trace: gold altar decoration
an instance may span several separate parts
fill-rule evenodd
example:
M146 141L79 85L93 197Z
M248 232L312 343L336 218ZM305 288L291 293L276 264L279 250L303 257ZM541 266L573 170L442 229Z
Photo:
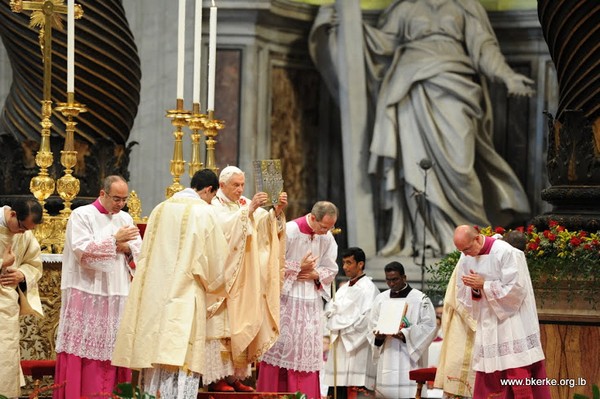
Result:
M72 120L81 113L87 111L84 105L74 101L74 93L70 92L67 95L67 103L59 103L56 110L62 113L67 118L66 127L66 136L64 148L61 152L61 163L65 170L64 176L58 179L57 184L57 190L59 195L64 202L64 207L60 213L67 220L71 213L71 202L78 195L80 188L80 183L78 179L72 175L73 168L76 164L77 160L77 151L74 150L74 135L76 122Z
M142 204L140 199L138 195L134 189L129 194L129 196L127 204L129 213L136 224L143 223L147 223L148 217L142 217Z
M184 189L180 182L180 179L185 170L185 162L183 158L183 146L182 142L183 132L182 128L187 125L191 114L191 112L183 109L183 99L177 99L177 104L176 109L167 111L166 117L171 118L171 124L175 127L175 131L173 133L175 139L174 144L173 156L170 162L170 172L173 177L173 182L166 190L166 198L170 198L174 194Z
M192 112L183 109L183 99L177 99L177 105L176 109L167 111L166 117L171 118L171 124L176 128L173 134L175 139L174 144L173 156L170 162L170 172L173 177L173 182L166 190L166 198L170 198L175 193L184 189L183 185L179 182L185 170L185 162L183 156L183 127L188 126L192 132L191 134L192 148L191 160L189 163L189 176L192 177L196 172L204 167L209 169L218 175L219 169L216 165L215 148L217 141L215 138L218 134L218 131L225 127L224 121L215 119L213 110L209 111L207 115L200 113L200 104L194 103ZM200 159L200 130L204 131L206 151L205 166Z
M80 184L78 179L71 174L76 163L77 151L74 150L74 134L76 122L72 119L80 114L79 113L87 111L84 105L75 102L74 97L74 93L67 93L67 102L58 104L56 110L61 112L67 118L66 127L66 136L64 148L61 152L61 164L65 168L64 175L56 183L56 188L60 197L64 202L64 207L57 216L50 216L44 208L44 213L43 223L37 226L34 233L44 253L62 253L64 247L66 227L67 222L71 212L71 201L79 194ZM54 182L52 179L52 189L43 191L38 189L34 194L38 200L47 198L54 190ZM42 148L37 154L49 158L47 161L52 165L52 156L47 157L49 151L44 152ZM36 181L40 176L37 176L32 179L30 187L33 187ZM42 168L40 175L47 172ZM42 136L42 142L44 142L44 136Z
M195 173L203 168L203 164L200 160L200 140L201 136L200 132L204 127L204 122L206 115L200 113L200 103L193 103L193 108L192 113L189 119L189 127L191 131L192 149L191 160L189 163L189 176L192 177Z
M52 124L50 118L52 101L42 101L41 144L35 158L36 165L40 168L39 174L30 180L30 190L42 206L45 219L48 214L45 208L45 200L55 191L55 183L53 178L48 175L48 168L53 164L53 155L50 148L50 135Z
M30 27L40 27L39 37L44 67L43 78L43 97L41 109L41 139L40 148L36 155L36 164L40 169L39 174L30 181L30 190L42 206L44 215L42 224L38 225L34 232L44 252L55 253L62 252L64 245L64 236L67 220L70 214L70 201L79 193L79 181L71 175L76 159L73 136L75 123L71 118L86 110L79 104L74 103L73 93L68 93L68 104L62 104L60 109L68 119L66 130L65 148L61 153L61 163L65 168L65 175L56 184L53 178L48 175L48 169L53 163L53 156L50 145L50 136L53 125L51 119L52 111L51 88L52 64L52 28L62 29L62 20L59 14L67 14L67 8L61 0L25 1L21 0L10 0L11 11L19 13L25 10L33 11L30 18ZM49 216L45 206L46 199L54 192L57 187L59 194L65 202L65 208L59 216ZM75 18L80 19L83 15L83 11L80 5L75 5Z
M217 142L216 137L218 135L218 131L223 129L225 126L224 121L215 119L214 116L214 111L210 110L208 113L208 117L204 120L204 134L206 138L206 168L211 170L218 175L220 169L216 166L215 153L215 146Z
M38 284L42 306L45 318L41 319L31 315L25 316L21 319L21 353L23 359L51 359L55 357L55 350L56 332L58 327L59 319L61 296L60 284L61 280L61 262L54 262L50 263L44 263L44 273Z

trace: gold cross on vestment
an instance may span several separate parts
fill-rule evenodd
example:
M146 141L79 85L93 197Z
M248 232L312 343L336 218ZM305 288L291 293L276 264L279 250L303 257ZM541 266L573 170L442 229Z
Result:
M40 27L40 46L42 51L44 68L43 77L43 101L51 101L51 77L52 55L51 47L52 43L52 32L53 26L62 30L62 19L59 14L67 14L67 6L63 4L63 0L48 0L34 1L10 0L11 11L19 13L25 10L29 10L33 11L30 18L30 27ZM78 19L83 15L83 11L80 5L75 5L75 18Z

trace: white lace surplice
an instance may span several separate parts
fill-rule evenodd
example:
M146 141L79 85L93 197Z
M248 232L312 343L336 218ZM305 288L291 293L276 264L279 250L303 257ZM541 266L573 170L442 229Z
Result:
M123 296L107 296L90 294L71 288L63 291L61 309L64 321L59 324L58 336L56 348L56 352L64 352L95 360L111 360L119 322L127 297Z
M180 369L173 371L159 366L152 369L144 369L143 378L143 392L156 397L168 398L187 399L194 399L198 396L198 392L201 374L188 372Z
M279 338L272 348L263 355L262 361L285 369L308 372L319 371L322 367L323 340L322 336L323 330L322 320L323 308L323 298L330 300L330 288L339 268L336 263L337 245L331 233L311 236L300 232L297 223L292 221L286 224L287 245L286 250L286 267L280 305L280 324L281 328ZM309 251L315 256L319 257L317 269L321 285L317 286L313 281L296 281L300 266L300 261Z
M67 226L61 281L62 298L59 327L57 335L56 352L63 352L95 360L111 360L119 322L129 290L132 272L123 253L116 253L116 246L113 236L120 227L134 225L130 215L122 211L116 214L102 214L94 205L87 205L78 208L72 213ZM139 254L141 246L141 236L129 243L134 259Z

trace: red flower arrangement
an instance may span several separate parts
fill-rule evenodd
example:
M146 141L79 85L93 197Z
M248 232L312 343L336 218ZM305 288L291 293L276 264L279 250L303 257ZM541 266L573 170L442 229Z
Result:
M542 288L547 295L542 294L538 297L543 302L549 297L556 298L555 292L564 287L567 291L567 299L571 300L575 295L583 297L595 308L600 296L600 231L590 232L584 230L570 231L552 219L548 224L548 228L540 231L536 226L532 225L514 228L524 234L527 240L525 251L532 281L535 286ZM447 283L460 256L460 251L455 251L447 255L434 265L427 268L432 277L429 283L430 290L439 295L444 293ZM475 226L480 233L489 236L506 233L506 228L489 226L483 228Z

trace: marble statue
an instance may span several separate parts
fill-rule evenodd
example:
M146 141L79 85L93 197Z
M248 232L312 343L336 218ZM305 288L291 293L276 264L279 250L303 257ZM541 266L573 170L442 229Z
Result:
M513 71L505 61L485 11L477 0L397 0L381 13L375 27L359 20L363 30L365 69L367 88L364 98L352 99L363 103L370 111L370 157L368 169L377 179L379 206L392 211L391 227L379 254L385 256L401 253L408 254L414 249L414 237L422 238L425 227L432 247L443 253L453 250L453 234L455 226L463 224L505 224L525 218L530 211L526 195L516 175L493 147L490 99L486 80L504 82L510 95L531 96L533 80ZM339 8L324 5L319 11L309 39L310 49L316 64L338 100L341 94L336 91L339 65L335 55L343 44L336 41ZM338 7L345 7L348 2L338 2ZM427 183L423 177L427 171Z

